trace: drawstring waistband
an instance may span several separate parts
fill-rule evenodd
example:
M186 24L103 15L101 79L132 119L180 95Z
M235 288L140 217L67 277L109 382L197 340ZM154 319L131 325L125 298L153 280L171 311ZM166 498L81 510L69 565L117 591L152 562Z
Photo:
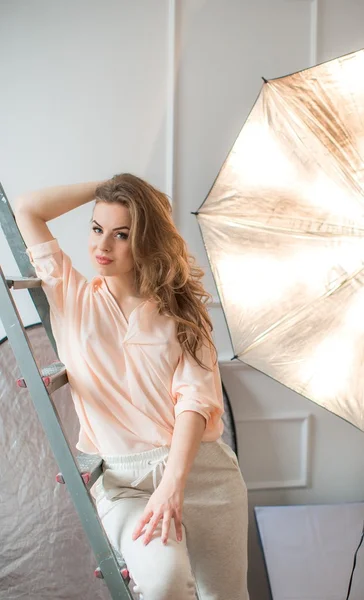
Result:
M159 458L154 461L150 460L149 459L148 464L154 466L150 469L149 469L139 477L131 483L131 486L136 486L144 480L149 474L152 470L153 476L153 486L155 491L157 487L157 472L158 466L160 469L160 474L162 479L164 471L167 463L166 458L161 459Z
M153 475L153 487L155 491L158 485L157 478L157 472L159 468L161 479L163 476L166 465L170 448L167 446L161 446L150 450L138 453L125 455L100 455L104 462L103 467L104 473L102 479L104 490L108 499L112 499L118 496L122 493L120 489L121 484L118 485L118 472L136 470L142 472L135 480L130 483L132 487L137 485L146 479L151 471Z

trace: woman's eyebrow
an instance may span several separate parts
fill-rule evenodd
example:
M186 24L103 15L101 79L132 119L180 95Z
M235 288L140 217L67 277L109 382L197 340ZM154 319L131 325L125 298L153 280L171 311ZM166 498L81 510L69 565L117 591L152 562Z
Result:
M113 231L116 231L122 229L126 229L130 230L131 229L127 226L121 226L123 227L118 227L113 229ZM98 227L102 228L102 226L98 223L95 221L97 220L93 220L92 223L95 223Z

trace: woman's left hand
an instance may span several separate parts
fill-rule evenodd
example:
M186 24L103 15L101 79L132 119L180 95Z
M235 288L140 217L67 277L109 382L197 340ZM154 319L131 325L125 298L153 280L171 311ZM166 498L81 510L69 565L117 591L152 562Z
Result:
M178 542L182 540L182 511L184 496L184 486L166 478L161 481L159 485L151 496L144 510L143 516L138 521L131 538L135 541L142 533L143 527L149 522L144 539L144 545L147 545L152 537L154 531L161 519L163 519L161 539L164 545L167 541L170 528L171 519L174 518L177 538Z

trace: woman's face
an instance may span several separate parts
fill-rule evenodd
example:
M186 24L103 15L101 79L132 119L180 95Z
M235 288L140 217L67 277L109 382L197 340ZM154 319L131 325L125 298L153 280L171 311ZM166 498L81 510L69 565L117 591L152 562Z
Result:
M90 226L89 242L88 247L92 264L100 275L111 276L126 273L133 269L133 259L130 246L129 233L130 233L131 221L129 210L126 206L116 203L98 202L95 206L92 222ZM102 262L102 258L107 259L112 262Z

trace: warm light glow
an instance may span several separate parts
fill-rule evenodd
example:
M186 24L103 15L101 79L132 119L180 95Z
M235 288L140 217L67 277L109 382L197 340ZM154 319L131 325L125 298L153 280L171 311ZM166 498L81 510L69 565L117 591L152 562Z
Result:
M246 187L260 185L258 186L266 187L279 185L287 188L291 188L297 177L297 172L293 163L285 153L285 148L280 143L279 139L273 131L269 129L268 125L263 118L258 121L248 121L235 143L229 158L229 177L234 176Z
M258 255L255 249L251 254L234 255L219 257L216 262L217 269L223 290L223 295L227 295L231 303L245 311L253 309L257 312L265 306L269 311L269 306L286 297L290 292L295 292L299 289L303 299L307 296L314 298L329 292L352 273L364 266L360 259L364 255L364 242L360 240L356 243L332 248L315 246L310 248L303 245L298 249L288 249L285 254L280 250L277 256L262 253ZM363 254L358 252L359 243Z
M333 180L325 172L319 172L316 177L301 188L301 196L308 201L311 205L324 210L328 217L328 222L332 214L332 223L340 223L340 219L344 220L344 224L350 221L354 224L356 219L363 219L364 215L364 211L363 198L356 194L355 195L348 192L348 188L344 184Z
M355 346L353 340L347 332L341 330L330 335L317 346L310 358L298 372L298 377L304 384L304 390L305 395L311 395L315 398L320 398L324 401L331 398L333 399L338 395L343 393L350 382L349 380L351 373L352 363L355 351Z
M217 179L201 209L200 225L223 306L235 353L244 361L285 385L299 392L364 430L364 131L364 50L303 72L274 80L265 85Z
M299 375L306 384L305 392L325 400L344 394L346 390L350 388L351 380L354 376L355 358L361 346L361 342L364 331L364 290L360 290L343 309L340 323L333 333L328 333L327 337L316 347L310 358L299 371Z
M362 288L354 297L347 308L343 313L343 317L342 322L344 329L349 333L350 337L361 337L364 333L364 291Z

